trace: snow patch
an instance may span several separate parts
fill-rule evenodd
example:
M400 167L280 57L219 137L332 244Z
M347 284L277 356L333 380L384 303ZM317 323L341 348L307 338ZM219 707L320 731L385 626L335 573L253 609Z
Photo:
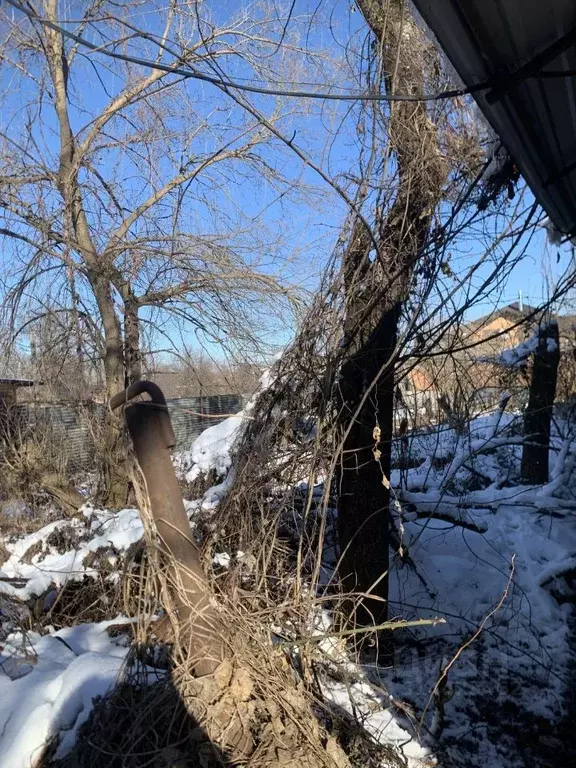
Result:
M231 456L233 448L241 433L245 418L245 414L242 410L239 414L232 416L217 424L203 431L193 442L190 449L190 459L193 465L186 475L187 482L193 482L197 477L214 469L220 478L225 476L231 465Z
M116 512L95 509L87 504L82 510L85 520L74 518L50 523L39 530L13 542L4 539L4 545L11 554L0 570L0 592L23 601L43 594L52 585L60 587L70 580L81 580L86 576L97 576L97 571L85 564L85 558L90 554L102 549L111 549L120 554L143 537L143 525L137 509L126 509ZM50 537L57 532L71 530L80 539L77 547L61 552L49 542ZM32 548L39 549L27 562L23 559ZM9 580L18 580L15 584ZM26 582L22 587L20 581Z
M399 725L395 718L393 708L383 704L383 698L367 682L357 682L346 684L332 680L322 682L322 692L325 699L359 720L365 729L378 744L393 746L405 757L407 768L422 768L436 764L429 751L412 738L408 732Z
M78 729L89 717L96 697L105 695L119 680L128 649L117 645L106 633L106 627L127 619L119 618L97 624L83 624L44 636L16 633L6 637L0 656L0 753L2 757L2 768L32 768L41 757L45 747L52 738L60 736L56 757L61 758L74 746Z
M550 452L550 482L539 487L520 484L520 466L522 447L521 416L498 410L471 421L465 435L443 426L409 435L411 457L423 459L419 467L392 473L392 483L401 511L393 511L403 548L412 562L396 559L390 573L390 605L408 620L444 616L446 625L414 628L410 635L421 643L422 655L412 644L402 648L393 670L379 669L380 679L393 695L416 702L416 712L422 712L439 677L443 658L452 659L463 642L472 636L506 593L506 599L448 673L450 696L445 704L444 736L450 762L478 767L516 768L518 756L512 741L494 741L477 727L488 719L487 708L498 718L507 717L505 707L509 702L529 721L537 715L557 724L561 718L574 655L568 614L574 609L554 596L571 588L564 575L570 578L576 563L576 532L572 521L576 507L572 489L576 464L576 447L572 426L557 416L554 421ZM433 700L428 715L432 724L441 720Z

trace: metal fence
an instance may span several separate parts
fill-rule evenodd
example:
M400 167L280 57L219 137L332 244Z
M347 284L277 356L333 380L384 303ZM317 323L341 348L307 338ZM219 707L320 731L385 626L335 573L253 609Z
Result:
M16 406L19 422L29 434L35 430L49 436L49 440L53 448L59 450L68 462L76 468L87 468L93 462L98 431L104 422L105 406L101 404L96 404L77 406L69 404L37 403L29 403ZM188 449L193 439L205 429L219 423L229 416L243 409L249 398L245 395L217 395L198 397L174 398L167 401L176 439L176 450L182 451Z
M229 416L243 410L250 396L240 395L215 395L206 397L192 397L173 399L168 399L167 402L176 439L176 450L186 450L192 441L196 437L205 429L219 423Z

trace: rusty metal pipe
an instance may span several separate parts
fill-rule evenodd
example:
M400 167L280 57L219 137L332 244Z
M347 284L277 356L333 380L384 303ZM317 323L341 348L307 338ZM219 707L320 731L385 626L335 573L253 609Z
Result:
M202 568L200 553L190 534L190 524L185 511L181 494L171 460L170 450L175 441L165 398L160 388L151 382L140 380L110 399L110 408L115 409L123 405L126 422L137 460L144 477L152 515L168 562L171 592L178 614L178 623L180 634L188 644L190 660L197 676L212 673L224 657L223 633L211 597L209 585ZM150 395L151 401L131 403L132 398L144 393Z
M142 401L145 406L167 411L167 405L165 397L159 386L149 381L141 380L132 384L126 389L110 398L109 402L109 406L112 411L127 403L138 396L145 393L150 396L150 401ZM164 434L167 447L172 448L176 443L175 437L169 416L161 421L162 427Z
M152 403L166 407L166 400L160 387L152 382L144 380L140 380L132 384L126 389L111 397L109 401L109 406L111 410L115 410L141 394L149 394Z

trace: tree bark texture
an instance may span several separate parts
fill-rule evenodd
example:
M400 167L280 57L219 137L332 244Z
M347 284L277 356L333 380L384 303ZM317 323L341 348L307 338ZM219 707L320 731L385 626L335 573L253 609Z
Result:
M139 304L129 285L124 296L124 336L125 358L125 385L126 387L142 379L142 374L140 340Z
M338 398L340 427L344 435L342 457L338 481L339 508L340 574L344 589L364 596L361 602L349 601L355 607L352 618L356 623L378 625L387 619L389 548L389 487L395 382L393 356L397 345L398 327L402 305L408 294L415 266L427 240L432 214L440 198L445 177L444 163L438 152L436 126L428 117L425 103L398 103L391 104L388 119L388 143L396 164L396 186L392 204L376 227L377 257L370 259L374 242L362 221L356 220L342 267L346 306L344 334L349 351L340 371ZM374 35L387 89L410 93L424 90L426 60L419 53L418 42L420 33L401 0L358 0L358 5Z
M342 553L340 568L340 576L347 591L373 595L363 599L353 612L354 622L364 625L380 625L387 617L389 550L389 478L391 459L391 436L393 413L394 372L390 365L383 374L379 373L382 362L389 359L395 348L400 307L398 303L383 314L372 334L362 348L348 359L342 367L340 389L341 409L348 434L344 442L339 479L339 537ZM360 399L376 378L378 379L364 405L360 406Z

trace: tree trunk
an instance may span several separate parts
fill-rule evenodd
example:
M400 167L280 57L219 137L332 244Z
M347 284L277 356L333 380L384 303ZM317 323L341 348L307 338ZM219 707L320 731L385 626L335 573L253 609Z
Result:
M68 278L70 288L72 307L72 321L74 329L75 339L75 350L78 367L79 388L82 393L82 398L86 398L86 388L87 384L85 374L83 343L82 330L80 320L80 313L79 309L80 303L79 296L76 287L76 280L73 265L70 263L67 268Z
M119 419L106 410L103 432L98 442L96 459L98 478L97 496L99 503L111 508L122 508L127 505L129 498L129 482L126 458L126 453L121 426ZM114 394L124 389L124 360L121 328L112 297L110 283L106 275L97 271L89 270L88 276L98 305L103 326L105 340L104 367L107 395L108 399Z
M128 399L144 392L151 394L152 402L127 404L125 411L126 423L133 445L136 458L143 475L151 513L166 561L175 613L169 618L177 623L181 643L185 646L195 677L212 674L225 657L223 637L224 629L212 604L210 587L202 568L201 555L191 536L190 524L184 508L182 496L172 464L170 449L174 447L175 440L164 396L159 388L150 382L142 383L117 394L110 402L112 408L119 406ZM147 499L142 498L140 508L145 511Z
M113 395L124 388L124 363L123 344L121 327L112 298L110 283L106 275L91 269L88 273L88 277L97 302L103 326L105 346L105 351L103 360L108 400Z
M383 313L378 325L364 346L345 362L341 370L341 418L349 432L344 444L339 480L339 535L342 551L340 573L345 591L368 594L361 602L351 601L353 622L363 625L379 625L387 619L389 551L389 485L394 394L394 372L392 364L379 376L380 367L390 358L395 348L400 305ZM360 404L367 389L375 379L379 379L364 404Z
M389 546L389 487L395 382L393 355L396 346L402 305L409 292L414 267L427 240L432 213L440 199L445 176L444 163L438 151L436 125L428 118L425 103L398 103L391 104L388 119L389 146L395 157L397 171L394 201L376 233L379 250L378 258L371 262L369 257L373 242L363 222L357 220L343 265L346 306L344 334L349 352L341 368L339 400L340 428L345 435L339 480L339 534L341 553L340 575L345 588L361 594L372 593L353 612L353 621L363 624L381 624L387 617ZM423 38L401 0L358 0L358 5L377 40L387 89L410 93L424 91L426 59L419 56L418 47ZM374 383L373 387L364 401L367 390Z
M551 421L556 390L558 368L560 359L559 330L556 322L550 322L540 327L538 345L534 354L532 375L528 402L524 419L524 440L521 464L521 475L523 482L533 484L546 484L549 478L549 453Z
M138 301L134 296L130 287L128 285L124 298L124 351L125 373L125 387L142 379L141 353L140 350L140 330L138 313L139 309Z
M86 274L94 294L103 326L105 344L104 367L108 398L124 388L124 365L121 327L117 314L111 287L111 277L115 268L107 254L99 254L94 241L85 211L79 175L79 166L74 135L71 127L68 100L68 65L61 32L49 28L46 32L47 47L46 54L54 89L55 106L58 122L60 145L59 155L58 186L64 205L65 226L86 267ZM100 487L98 495L108 506L122 506L127 502L128 488L126 471L117 471L118 466L120 431L116 421L107 414L99 461ZM50 0L46 7L47 16L54 22L57 18L57 4L55 0Z

